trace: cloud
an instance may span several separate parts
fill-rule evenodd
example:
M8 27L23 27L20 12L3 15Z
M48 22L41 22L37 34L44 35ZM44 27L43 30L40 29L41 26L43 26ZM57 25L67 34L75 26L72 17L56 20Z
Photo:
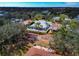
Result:
M74 2L66 2L66 5L76 5L78 3Z
M67 2L66 1L65 6L70 7L79 7L79 3L77 2Z

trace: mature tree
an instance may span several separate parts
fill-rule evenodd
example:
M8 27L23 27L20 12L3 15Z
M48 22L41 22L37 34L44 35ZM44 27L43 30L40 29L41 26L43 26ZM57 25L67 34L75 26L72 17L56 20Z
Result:
M36 14L34 18L34 20L41 20L43 17L43 15L41 14Z
M78 34L76 30L75 32L75 29L77 25L76 24L76 20L73 19L69 20L65 20L63 19L62 23L61 21L62 26L60 30L58 32L54 32L53 37L53 38L50 42L50 46L51 48L56 50L57 51L62 55L79 55L79 45L78 47L79 43L79 36L78 38L79 34L79 32Z
M27 41L26 40L28 39L24 39L25 35L26 31L25 33L26 27L24 25L20 24L7 24L0 27L0 55L23 55L24 51L26 48L27 47L23 47L27 45ZM27 36L26 35L26 37L27 37ZM23 51L23 49L24 49L24 50Z

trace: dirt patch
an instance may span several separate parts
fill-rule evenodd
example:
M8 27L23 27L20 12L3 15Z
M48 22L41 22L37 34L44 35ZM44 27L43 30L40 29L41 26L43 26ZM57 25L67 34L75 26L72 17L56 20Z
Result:
M50 51L46 48L38 46L33 46L35 47L31 47L27 53L26 55L29 56L57 56L59 55L55 53L55 50L51 51Z

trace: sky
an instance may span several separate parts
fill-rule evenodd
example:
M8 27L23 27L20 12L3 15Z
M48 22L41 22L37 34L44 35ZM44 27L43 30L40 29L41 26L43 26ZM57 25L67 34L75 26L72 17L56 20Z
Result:
M79 7L79 2L0 2L0 7Z

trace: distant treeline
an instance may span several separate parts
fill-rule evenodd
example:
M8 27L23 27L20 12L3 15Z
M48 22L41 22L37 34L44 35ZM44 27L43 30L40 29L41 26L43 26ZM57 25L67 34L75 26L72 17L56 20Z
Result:
M72 18L73 17L77 16L79 13L79 8L77 7L0 7L0 11L6 11L11 12L9 11L14 12L16 11L20 13L22 12L26 12L39 11L46 11L47 10L54 14L66 14Z

